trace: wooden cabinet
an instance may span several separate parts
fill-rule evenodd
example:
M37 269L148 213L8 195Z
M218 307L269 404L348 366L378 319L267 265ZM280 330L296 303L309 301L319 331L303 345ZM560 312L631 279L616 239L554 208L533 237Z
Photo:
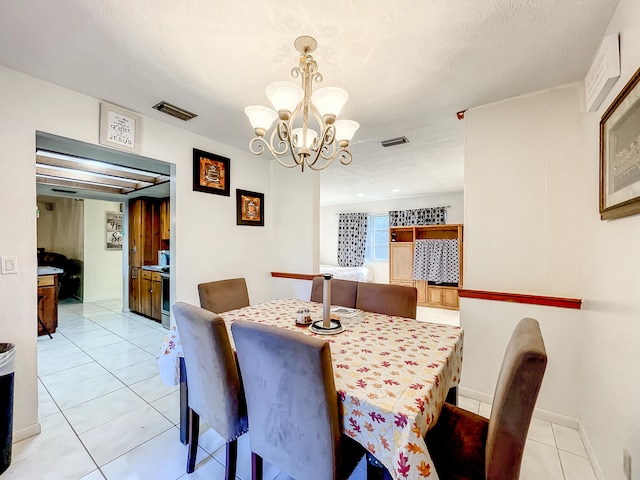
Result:
M140 302L139 313L152 318L161 322L161 276L159 272L153 272L146 270L142 270L141 275Z
M151 305L151 317L157 321L161 321L161 302L162 298L161 283L161 274L157 272L152 272L151 285L150 299Z
M161 201L160 206L160 221L161 239L166 241L170 240L170 201L167 199Z
M135 266L130 268L129 285L129 307L131 311L140 312L141 310L140 302L141 300L141 272L142 272L140 267Z
M42 275L38 277L38 317L44 324L50 333L55 333L58 322L58 280L57 275ZM48 334L38 321L38 336Z
M157 278L152 278L151 272L142 270L145 265L158 265L158 251L169 248L169 199L138 198L129 201L129 264L130 268L129 283L129 309L161 321L161 303L160 274L157 272ZM154 300L150 299L154 293ZM152 282L157 282L153 286Z
M162 321L162 286L160 272L151 272L148 270L142 270L140 281L140 309L138 310L141 314L159 321Z
M412 274L413 264L413 242L397 242L395 243L390 243L390 265L390 283L395 284L410 284L413 286Z
M407 227L390 227L389 278L391 284L416 286L418 295L417 301L418 305L452 309L459 309L458 288L462 285L463 233L463 225L457 224L448 224L444 225L415 226ZM427 280L413 280L413 266L415 246L415 241L423 239L458 239L458 253L460 268L460 279L458 286L430 285Z

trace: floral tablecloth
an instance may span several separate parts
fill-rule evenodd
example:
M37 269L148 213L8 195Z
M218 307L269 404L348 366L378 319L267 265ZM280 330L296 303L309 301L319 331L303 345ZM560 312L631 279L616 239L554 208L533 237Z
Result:
M272 325L325 338L330 342L336 387L340 396L343 431L368 449L389 471L394 479L438 479L437 474L433 466L423 438L430 425L435 422L450 387L458 385L462 365L463 331L460 327L420 322L409 319L365 312L356 318L343 321L346 331L336 335L321 336L295 325L296 310L308 307L314 320L322 319L322 304L290 299L281 299L222 313L228 327L238 318Z

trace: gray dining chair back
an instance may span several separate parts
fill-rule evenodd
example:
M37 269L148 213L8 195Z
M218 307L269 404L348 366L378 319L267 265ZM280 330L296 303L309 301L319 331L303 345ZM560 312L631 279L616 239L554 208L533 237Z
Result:
M441 479L481 480L518 480L524 448L530 423L547 364L547 356L538 321L526 317L518 323L507 346L496 387L489 420L476 414L446 403L435 426L427 432L426 442L435 467Z
M350 439L341 435L339 421L338 398L335 386L329 343L323 340L283 329L253 322L236 320L231 327L246 394L250 427L250 443L255 480L261 478L263 459L273 464L292 477L298 479L313 480L346 479L364 454L364 449Z
M358 285L357 281L338 279L331 279L331 304L351 308L355 308ZM314 302L323 303L324 295L324 280L322 276L313 278L310 300Z
M506 350L496 386L489 423L486 447L486 475L488 480L495 480L505 478L518 478L525 444L530 423L547 364L547 355L538 322L531 318L525 318L516 326Z
M188 403L190 410L188 473L193 472L199 432L199 418L202 417L227 443L227 453L234 457L227 459L227 469L234 468L230 479L235 477L237 438L248 429L246 402L234 353L231 346L227 329L221 317L207 310L182 302L176 302L173 307L174 315L183 350L187 375Z
M359 282L357 291L356 308L362 310L369 312L398 316L415 319L417 312L417 289L413 287L399 285Z
M215 313L221 313L240 308L250 305L248 292L246 282L244 278L236 278L198 284L198 289L201 307Z

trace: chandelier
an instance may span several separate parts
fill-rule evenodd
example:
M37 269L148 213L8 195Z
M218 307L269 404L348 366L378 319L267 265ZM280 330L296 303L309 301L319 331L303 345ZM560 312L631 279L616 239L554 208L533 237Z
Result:
M281 81L270 84L265 92L274 109L262 106L248 106L244 110L250 121L256 136L250 140L249 148L252 153L258 155L263 153L266 147L276 161L288 169L300 166L303 172L305 165L316 171L325 170L337 157L344 166L352 162L352 155L347 149L350 141L359 127L359 123L351 120L335 120L350 96L344 89L333 87L323 87L312 94L312 82L321 82L323 78L311 53L317 48L317 40L308 36L301 36L295 40L294 45L300 54L299 65L291 70L291 77L301 79L301 87L292 82ZM267 139L266 135L276 119L279 120Z

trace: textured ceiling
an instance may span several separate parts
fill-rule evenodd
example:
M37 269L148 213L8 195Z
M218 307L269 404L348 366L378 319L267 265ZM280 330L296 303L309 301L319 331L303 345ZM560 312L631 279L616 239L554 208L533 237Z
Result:
M286 80L297 59L292 40L301 35L315 36L319 46L314 55L326 84L347 88L351 97L341 117L360 121L361 127L352 143L353 162L350 166L333 165L321 174L321 203L330 204L463 190L464 122L456 121L456 111L584 78L606 27L619 0L393 0L304 2L287 0L252 2L220 0L1 0L0 5L0 64L246 150L253 132L242 110L248 104L267 104L263 89L274 80ZM150 108L162 99L200 115L184 124ZM379 141L403 135L409 138L410 144L382 149ZM254 161L268 161L264 155Z

